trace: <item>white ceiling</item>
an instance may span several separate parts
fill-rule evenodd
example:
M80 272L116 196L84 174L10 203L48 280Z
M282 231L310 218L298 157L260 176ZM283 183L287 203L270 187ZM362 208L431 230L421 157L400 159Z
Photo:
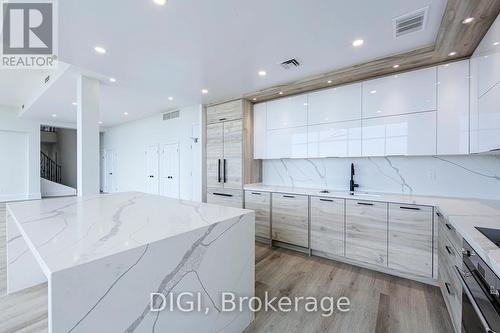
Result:
M191 0L168 0L166 6L158 6L151 0L129 1L65 0L59 2L59 58L65 62L110 77L116 77L117 83L103 87L101 115L105 125L110 126L177 107L235 97L275 85L428 45L434 42L447 0L385 0L377 1L355 0L276 1L262 0L221 0L213 1ZM44 100L25 114L30 117L45 118L56 112L60 120L75 121L72 103L76 89L70 88L75 80L65 74L61 79L67 81L53 84ZM392 19L425 6L430 6L426 30L396 39L393 36ZM292 57L298 58L303 63L300 69L286 71L279 66L279 62ZM9 103L21 103L22 96L13 99L14 94L0 94L0 105L5 97ZM363 37L365 44L359 48L351 47L352 40ZM105 55L96 54L93 49L97 44L109 50ZM256 75L259 69L267 70L267 76L263 78ZM200 95L201 88L208 88L208 96ZM168 101L167 96L173 96L175 101ZM126 110L128 117L122 115Z

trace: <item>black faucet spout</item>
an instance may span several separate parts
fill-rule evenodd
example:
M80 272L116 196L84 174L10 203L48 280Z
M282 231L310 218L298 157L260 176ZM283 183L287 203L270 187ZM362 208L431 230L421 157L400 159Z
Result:
M359 187L359 184L356 184L354 180L355 171L354 164L355 163L351 163L351 169L350 186L350 192L354 192L355 188Z

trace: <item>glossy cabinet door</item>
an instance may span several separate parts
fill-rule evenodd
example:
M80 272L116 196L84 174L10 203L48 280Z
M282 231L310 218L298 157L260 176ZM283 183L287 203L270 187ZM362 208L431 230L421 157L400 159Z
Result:
M271 215L270 217L271 207L271 201L270 199L271 195L269 192L253 191L249 190L245 192L245 209L255 210L255 236L264 239L270 239L271 231L270 227L270 223Z
M223 188L222 170L223 156L224 143L223 145L224 137L224 127L223 123L217 123L213 124L207 125L207 129L206 157L207 187L218 188Z
M345 200L337 198L311 197L310 200L311 209L310 224L311 234L310 238L312 250L319 251L327 255L344 256L345 218L344 212Z
M253 130L254 140L254 159L265 159L266 157L267 135L266 137L267 127L267 103L260 103L254 105L253 109L254 115L254 126Z
M307 125L308 110L307 101L307 94L306 94L282 98L267 102L267 130L289 128Z
M267 148L266 157L269 159L292 158L307 158L307 137L308 129L306 125L301 127L297 127L284 129L270 130L267 131Z
M224 154L222 164L222 171L224 188L241 189L243 185L243 124L242 120L223 122L224 134L223 148Z
M402 272L424 277L432 278L433 274L433 208L428 206L423 206L389 203L389 219L388 228L389 232L388 247L388 267Z
M371 264L387 267L387 262L388 240L387 236L388 228L387 203L356 200L346 200L346 225L345 254L347 258Z
M368 118L395 115L418 112L436 110L436 67L422 69L363 82L363 118Z
M318 91L308 94L308 125L314 125L342 121L357 120L361 119L361 83L354 84Z
M213 106L207 108L207 124L211 124L221 122L233 120L242 119L243 115L243 100L238 100L230 102Z
M312 125L308 127L308 151L308 158L338 157L357 157L361 156L361 120L354 121L348 121L317 125Z
M308 247L308 241L309 237L308 232L308 196L291 194L272 193L272 239L278 241L302 247Z
M403 115L368 119L363 120L362 139L362 150L363 156L431 156L436 154L436 111L431 112L425 112Z
M437 120L437 155L457 155L469 153L469 60L466 60L438 66L438 97Z

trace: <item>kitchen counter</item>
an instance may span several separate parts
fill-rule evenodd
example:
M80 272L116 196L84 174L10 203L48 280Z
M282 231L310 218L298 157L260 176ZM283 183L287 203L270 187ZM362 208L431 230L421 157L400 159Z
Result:
M136 192L128 192L94 196L85 198L70 197L11 203L7 204L8 272L8 292L12 293L45 281L49 282L49 332L150 331L153 324L159 332L176 327L175 331L189 331L191 326L206 327L207 331L221 329L228 332L248 325L253 319L252 313L225 314L218 312L220 291L230 291L249 296L254 296L254 215L253 211L179 200ZM177 311L150 312L150 293L155 292L166 295L184 291L203 293L203 305L211 305L213 316L195 312L187 314Z
M250 184L245 186L245 190L254 191L258 191L312 196L374 201L421 205L426 205L435 207L451 225L453 225L456 229L492 269L500 277L500 248L498 247L475 228L474 226L500 229L500 201L496 200L467 199L440 197L391 194L381 193L369 193L357 192L353 195L346 191L340 191L332 190L327 193L321 193L321 189L284 187L260 184Z

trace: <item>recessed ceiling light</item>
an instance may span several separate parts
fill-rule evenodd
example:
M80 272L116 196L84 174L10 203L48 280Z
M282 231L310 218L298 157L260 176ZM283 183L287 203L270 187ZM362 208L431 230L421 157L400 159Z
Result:
M260 70L258 73L259 76L266 76L267 74L268 73L264 70Z
M363 45L364 41L363 39L356 39L358 40L354 40L352 43L352 44L354 47L358 47L362 45Z
M308 106L308 103L303 103L304 106Z
M166 0L153 0L153 1L155 4L160 5L162 6L166 4Z
M52 114L52 117L55 118L57 117L57 114Z
M208 94L208 90L206 89L202 89L201 92L203 94Z
M450 56L454 56L458 53L454 51L452 52L451 52L447 55Z
M104 48L99 46L95 46L94 49L97 53L102 54L108 53L106 52L108 51Z
M474 18L473 17L469 17L465 19L461 22L464 24L468 24L474 21Z
M333 82L330 80L328 80L327 83L330 84Z
M399 68L401 66L398 64L396 64L391 67L395 68Z
M378 91L375 90L372 90L371 89L370 94L374 94Z
M492 44L495 46L496 46L500 44L500 42L497 41Z
M283 95L283 92L281 91L280 90L278 94L280 95Z
M115 83L116 81L116 79L112 77L110 79L109 77L109 81L112 83Z
M72 105L76 106L77 104L77 102L72 102Z
M124 112L123 115L127 116L129 113L128 112Z
M175 99L172 97L168 97L169 102L170 101L173 101Z
M101 125L104 123L102 121L98 121L98 124Z
M255 101L258 99L254 97L252 100Z

